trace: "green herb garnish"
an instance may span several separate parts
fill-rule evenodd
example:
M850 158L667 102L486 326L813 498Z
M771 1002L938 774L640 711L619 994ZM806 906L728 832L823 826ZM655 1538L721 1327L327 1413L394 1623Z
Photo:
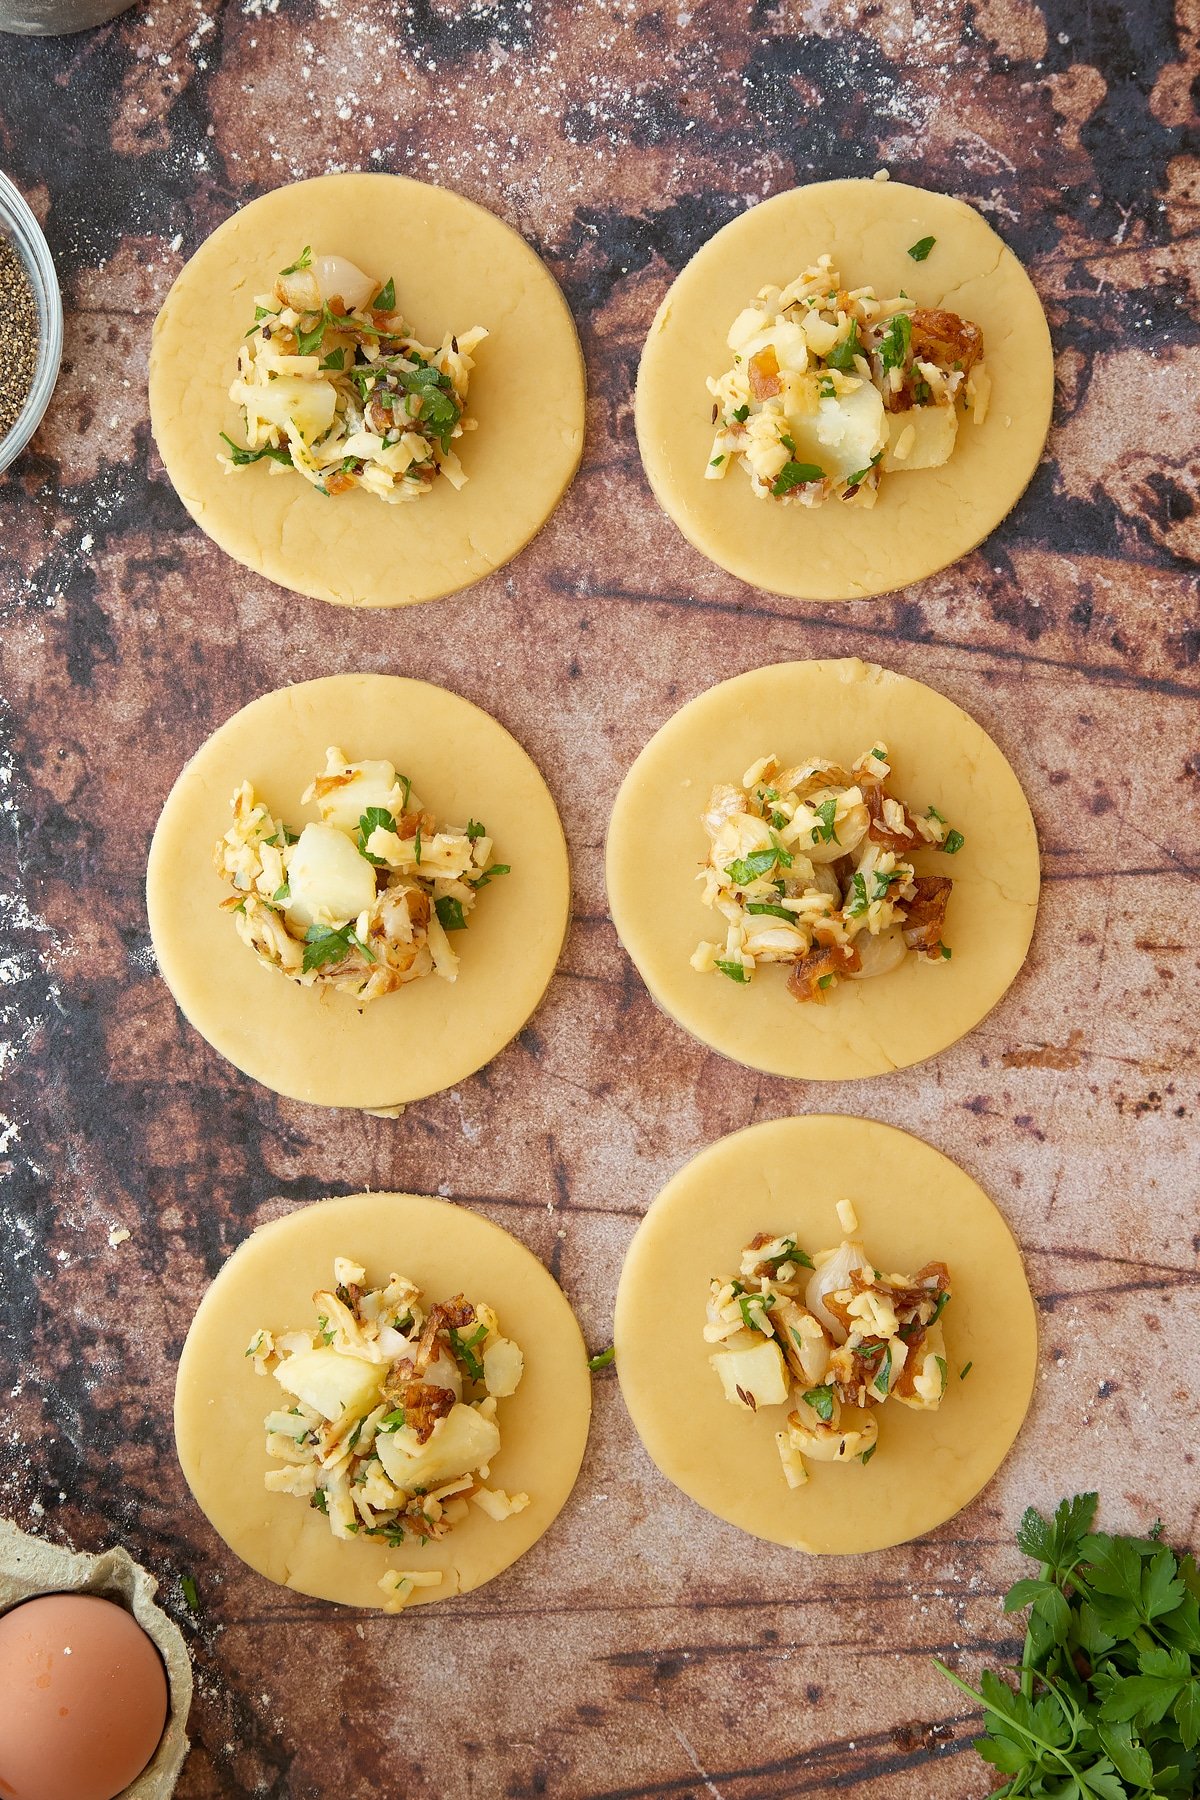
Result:
M839 843L835 827L838 801L834 795L813 810L820 824L812 829L811 834L812 842Z
M345 350L342 346L333 351L320 362L321 371L343 371L345 364Z
M746 886L760 879L774 867L779 859L775 848L752 851L748 856L735 860L727 865L726 876L739 886Z
M953 855L958 853L965 843L965 839L962 833L952 829L948 833L941 847L946 854Z
M456 1357L465 1365L469 1378L475 1381L482 1381L484 1377L483 1361L474 1354L475 1347L487 1336L487 1327L480 1323L470 1337L464 1337L456 1328L450 1328L448 1335L452 1349Z
M867 893L865 879L860 872L855 872L852 877L853 899L845 909L847 917L860 917L867 911L870 904Z
M381 288L371 304L371 310L381 312L392 313L395 309L396 300L394 282L394 278L390 277L385 285Z
M290 886L285 883L276 889L272 897L272 905L278 905L290 900Z
M375 957L348 924L338 929L317 925L310 926L306 932L302 972L307 973L320 968L328 963L341 961L356 949L370 962L375 962Z
M884 1396L888 1395L892 1364L892 1356L890 1342L886 1348L882 1364L872 1383L873 1387Z
M849 334L831 349L824 359L828 366L844 372L853 369L856 354L861 353L857 319L851 319Z
M744 404L736 409L732 415L732 419L738 423L744 423L748 417L750 409L748 404Z
M310 1499L310 1506L323 1514L327 1515L328 1511L327 1495L324 1489L318 1487Z
M860 1463L864 1466L868 1463L874 1455L878 1447L878 1443L875 1442L862 1452L860 1458Z
M467 925L461 902L452 896L445 896L434 901L437 918L446 932L465 929Z
M1029 1608L1016 1689L994 1671L985 1669L977 1690L935 1658L939 1671L984 1708L985 1734L974 1742L979 1755L1008 1778L995 1796L1069 1796L1071 1800L1188 1799L1196 1793L1200 1736L1200 1572L1191 1554L1176 1555L1152 1532L1146 1538L1092 1533L1098 1496L1089 1492L1061 1502L1050 1522L1030 1507L1016 1535L1020 1549L1039 1565L1038 1576L1018 1581L1005 1596L1005 1612Z
M736 983L745 984L749 982L750 974L744 964L730 960L720 959L715 959L714 966L717 970Z
M473 843L482 837L486 835L486 828L482 823L469 818L465 831L468 840Z
M615 1346L610 1346L604 1350L588 1358L588 1368L593 1374L612 1364L615 1359Z
M250 465L266 458L288 466L292 464L290 452L273 446L266 446L254 451L240 447L222 431L220 436L229 449L231 459L237 467Z
M718 467L725 459L724 454L719 454L710 461L709 467Z
M803 1399L817 1414L822 1421L828 1423L833 1420L834 1392L832 1385L823 1385L812 1388L803 1394Z
M394 1410L383 1416L378 1423L377 1430L389 1434L393 1433L403 1427L406 1422L406 1409L402 1407Z
M796 914L785 906L773 903L759 902L751 902L746 905L746 912L753 915L772 915L794 925L796 921Z
M311 246L306 245L295 262L279 272L285 276L310 268L312 261L312 253Z
M488 885L493 878L505 875L511 872L511 866L504 864L490 864L482 875L472 881L472 885L478 890Z
M771 488L772 495L776 497L782 496L799 486L825 480L825 473L819 466L789 460L784 466Z
M908 314L895 314L889 322L880 343L880 356L884 371L903 366L907 358L911 341L912 320Z
M190 1611L194 1613L199 1612L199 1599L197 1586L193 1577L186 1574L181 1577L181 1587L185 1603Z
M908 255L916 262L923 262L928 256L936 241L935 237L929 235L919 240L907 250Z
M970 1372L973 1367L973 1360L970 1360L964 1365L959 1374L960 1381L964 1380Z

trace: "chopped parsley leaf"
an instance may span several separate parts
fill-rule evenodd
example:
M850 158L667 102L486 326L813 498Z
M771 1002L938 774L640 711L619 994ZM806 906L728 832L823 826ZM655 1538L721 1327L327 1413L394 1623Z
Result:
M819 821L819 825L812 828L811 834L812 842L840 843L836 832L837 796L832 796L814 809L815 815Z
M803 1398L823 1422L828 1423L833 1419L834 1392L831 1385L823 1385L812 1388L803 1394Z
M880 353L882 366L885 371L903 366L907 358L911 341L912 320L908 314L898 313L890 320L880 343Z
M866 912L870 903L868 898L865 879L859 871L852 876L853 900L844 908L848 917L860 917Z
M873 1381L872 1385L877 1391L886 1396L889 1392L889 1388L892 1365L892 1355L889 1343L886 1350L882 1364Z
M474 880L472 885L478 890L488 885L494 877L502 876L511 872L511 866L504 864L491 864L478 879Z
M321 361L320 367L322 371L343 371L345 363L345 348L339 347L333 351Z
M465 929L467 925L461 902L452 896L445 896L435 901L435 911L444 931L448 932Z
M295 262L279 272L285 276L310 268L312 261L312 253L311 246L306 245Z
M196 1583L193 1577L185 1574L181 1578L181 1587L185 1603L190 1611L194 1613L199 1611L199 1597Z
M391 1434L403 1427L406 1422L406 1409L402 1407L394 1410L385 1415L378 1423L377 1430L387 1434Z
M818 978L818 987L823 990L828 989L831 985L834 979L833 972Z
M864 1466L869 1462L874 1455L878 1447L877 1441L862 1452L860 1459L861 1464Z
M925 261L936 242L935 236L926 236L912 245L907 252L911 259L917 262Z
M290 899L290 889L289 885L285 883L278 888L272 896L272 904L281 904Z
M615 1358L615 1346L610 1346L604 1350L588 1358L588 1368L593 1374L612 1364Z
M760 879L774 867L779 859L775 848L753 851L747 856L733 861L727 865L726 874L736 885L746 886Z
M724 454L719 454L711 460L709 466L712 467L717 467L724 462L725 459Z
M481 823L469 817L465 832L467 839L473 843L486 834L486 827Z
M738 423L744 423L748 417L750 408L748 404L744 404L735 410L732 416L733 420Z
M963 1367L960 1372L959 1377L960 1381L965 1379L973 1367L973 1360L969 1360Z
M772 496L781 497L798 486L824 481L826 472L815 465L789 461L782 469L771 488Z
M853 370L855 356L861 352L857 319L852 319L848 335L828 352L824 360L828 366L841 371Z
M375 956L359 938L348 924L338 929L313 924L306 932L302 972L307 973L322 967L327 963L342 961L356 949L370 962L376 962Z
M232 462L238 467L246 466L267 458L291 467L292 459L289 451L273 446L266 446L254 451L240 447L222 431L219 435L228 447Z
M327 1515L328 1507L326 1493L324 1489L318 1487L310 1499L310 1506L323 1514Z
M784 906L779 904L759 902L751 902L746 905L746 912L753 915L772 915L784 920L790 924L796 924L796 914Z
M953 855L958 853L965 843L965 838L959 831L951 829L948 833L941 847L946 854Z
M390 277L371 303L371 311L391 313L395 310L396 299L395 295L394 278Z

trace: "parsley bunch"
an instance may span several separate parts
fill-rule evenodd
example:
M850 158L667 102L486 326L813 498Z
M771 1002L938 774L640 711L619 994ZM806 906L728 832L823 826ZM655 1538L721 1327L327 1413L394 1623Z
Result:
M1008 1778L996 1795L1079 1800L1185 1800L1196 1793L1200 1734L1200 1570L1191 1554L1177 1555L1157 1540L1092 1532L1098 1495L1090 1492L1062 1502L1049 1523L1030 1507L1018 1531L1018 1546L1041 1566L1037 1577L1019 1581L1004 1598L1006 1612L1029 1608L1017 1690L988 1669L976 1691L940 1661L937 1668L984 1707L986 1735L974 1741L978 1753Z

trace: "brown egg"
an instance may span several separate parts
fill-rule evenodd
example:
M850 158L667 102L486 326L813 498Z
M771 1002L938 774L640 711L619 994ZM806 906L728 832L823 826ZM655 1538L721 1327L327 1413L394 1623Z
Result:
M154 1644L129 1613L116 1603L95 1595L59 1594L30 1599L0 1617L0 1792L4 1800L114 1800L150 1763L163 1731L169 1706L165 1669Z

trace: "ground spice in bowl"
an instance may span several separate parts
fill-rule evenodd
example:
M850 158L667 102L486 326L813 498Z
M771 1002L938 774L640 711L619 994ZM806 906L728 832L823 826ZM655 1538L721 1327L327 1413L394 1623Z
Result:
M39 311L34 291L23 263L11 241L0 235L0 439L4 438L17 421L33 386L40 339Z

